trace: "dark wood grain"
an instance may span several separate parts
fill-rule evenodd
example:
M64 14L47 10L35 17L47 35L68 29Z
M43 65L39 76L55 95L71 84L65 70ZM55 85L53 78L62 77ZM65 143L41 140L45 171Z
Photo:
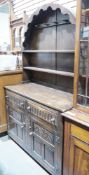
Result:
M51 3L48 8L44 8L39 10L38 14L32 16L32 20L28 23L27 30L25 34L25 40L23 44L23 83L15 86L10 86L6 87L6 92L7 96L6 98L8 121L8 135L12 138L24 149L50 173L53 175L62 175L63 169L62 170L63 152L63 119L61 113L66 111L72 108L72 103L73 97L71 93L73 93L73 80L74 53L75 31L75 22L74 18L68 10L60 6L54 5L51 8ZM66 139L66 141L69 140L69 135ZM68 134L69 132L69 126L68 128ZM66 156L68 156L68 151ZM67 146L68 149L68 143Z
M27 47L24 46L23 55L23 63L24 67L23 76L24 81L30 79L30 81L38 83L58 89L69 92L73 93L73 81L74 61L74 52L75 32L75 25L70 22L70 16L67 14L62 14L60 10L61 9L54 10L54 11L50 8L48 8L48 10L44 12L40 12L42 16L35 16L31 24L28 24L28 27L25 39L25 43ZM69 81L69 83L67 86L67 81ZM32 29L30 28L31 26L32 25ZM30 68L25 68L25 67L29 67ZM41 68L39 69L36 68ZM50 73L51 75L48 74Z
M26 84L21 84L13 86L10 86L6 87L7 89L17 93L28 98L33 99L33 100L48 106L52 108L54 108L63 112L64 111L68 110L68 109L72 108L72 95L69 93L68 93L61 91L57 90L53 88L48 87L33 83L24 83Z

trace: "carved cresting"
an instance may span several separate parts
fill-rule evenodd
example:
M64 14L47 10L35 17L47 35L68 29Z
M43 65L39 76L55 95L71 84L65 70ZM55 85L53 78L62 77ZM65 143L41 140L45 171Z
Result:
M24 40L23 45L24 49L29 49L29 47L32 35L34 28L35 30L38 24L39 24L39 27L41 23L43 25L40 27L47 27L55 25L58 25L64 22L65 23L69 22L73 24L75 24L75 20L74 16L70 13L71 12L62 6L56 3L57 4L51 3L48 4L46 5L48 6L44 5L40 10L38 7L38 10L30 16L30 18L27 24L27 29L25 33L25 42ZM52 16L54 12L56 12L57 11L61 12L59 13L64 15L61 16L60 14L60 21L59 19L60 22L56 21L54 22L56 23L44 25L43 21L45 20L42 20L46 17L48 17Z

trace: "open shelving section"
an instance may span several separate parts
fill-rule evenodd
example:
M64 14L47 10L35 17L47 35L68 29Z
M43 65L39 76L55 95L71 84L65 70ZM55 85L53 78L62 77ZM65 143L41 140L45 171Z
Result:
M25 41L23 45L23 51L22 49L23 55L23 77L24 81L28 81L30 79L31 82L36 83L50 87L54 87L57 89L73 93L73 88L74 70L74 66L75 40L75 24L72 20L71 22L68 14L62 14L60 10L58 8L55 12L51 10L53 9L49 8L48 16L47 20L45 15L43 15L43 19L39 18L39 20L34 18L33 22L28 25L28 27L27 31L25 35ZM50 15L52 15L51 19Z

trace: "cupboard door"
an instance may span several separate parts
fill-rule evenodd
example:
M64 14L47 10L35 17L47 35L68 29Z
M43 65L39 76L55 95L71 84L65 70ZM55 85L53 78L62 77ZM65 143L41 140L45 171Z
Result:
M13 138L19 145L24 147L26 142L26 127L24 119L24 113L19 113L13 109L10 109L10 107L8 107L8 132L9 136Z
M59 138L56 133L55 131L49 130L48 130L47 126L47 122L45 126L41 123L37 121L32 118L31 121L31 127L29 131L30 131L29 134L29 141L31 141L29 145L29 154L33 155L31 156L33 157L47 170L52 174L59 175L61 175L62 159L61 151L61 147L59 142ZM58 154L60 151L60 155L59 156L61 156L60 161L60 163L59 163ZM31 145L31 150L30 148ZM59 152L58 150L59 148Z
M55 157L54 152L54 134L46 129L46 128L41 125L40 124L40 123L35 122L37 121L32 120L31 124L32 126L32 132L30 134L32 135L31 139L32 137L32 148L33 156L37 159L35 160L39 160L39 161L43 166L44 164L46 169L47 168L51 170L50 171L54 169L54 164L55 160L54 162ZM48 167L49 164L49 168Z
M9 136L10 136L18 142L18 144L22 144L20 145L25 144L26 134L25 125L24 124L17 121L12 117L9 116L8 123L9 121L8 126L8 132Z
M89 146L88 144L81 141L73 137L71 137L70 152L70 156L69 171L69 175L89 175Z

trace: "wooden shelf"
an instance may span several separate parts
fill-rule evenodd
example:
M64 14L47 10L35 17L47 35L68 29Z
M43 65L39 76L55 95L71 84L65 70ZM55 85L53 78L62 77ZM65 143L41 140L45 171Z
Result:
M76 51L74 50L22 50L23 53L74 53Z
M89 74L88 77L86 76L88 75L78 75L82 77L82 78L89 78Z
M34 67L22 67L26 70L30 70L39 72L43 72L47 73L60 75L65 76L74 77L74 73L70 72L61 71L49 69L40 68Z
M89 13L89 8L87 9L82 10L82 14Z
M83 125L83 126L87 126L89 129L89 114L86 113L76 109L72 109L72 110L66 112L61 115L66 118L71 120L72 121L76 122Z
M80 42L88 42L88 40L80 40Z
M89 96L84 95L80 94L77 95L85 98L88 98L89 100Z

